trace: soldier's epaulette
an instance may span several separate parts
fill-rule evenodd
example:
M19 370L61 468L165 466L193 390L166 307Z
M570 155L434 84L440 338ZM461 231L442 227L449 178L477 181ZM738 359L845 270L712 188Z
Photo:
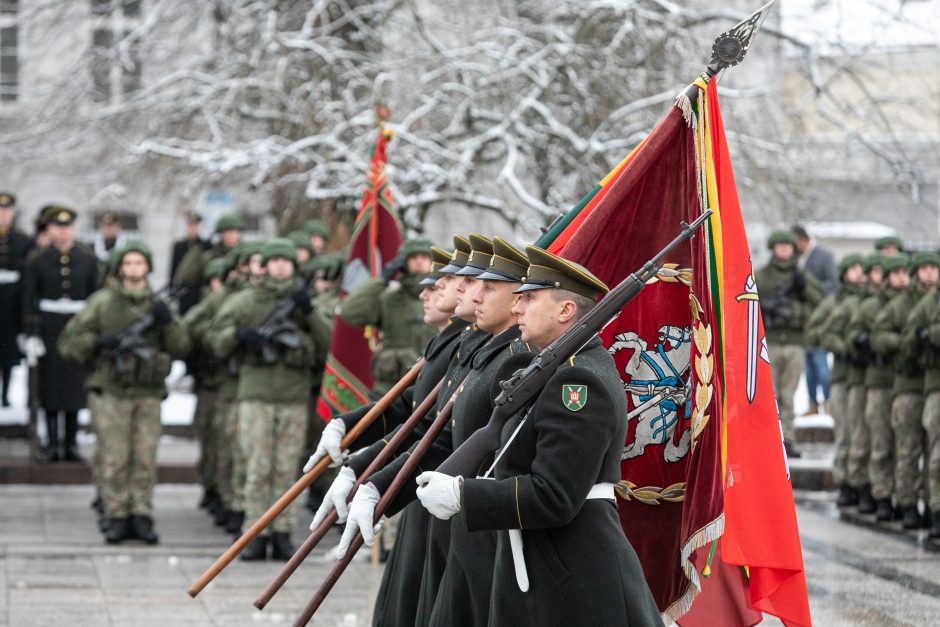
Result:
M520 339L514 339L508 346L508 351L510 355L519 353L532 352L534 351L534 347L527 342Z

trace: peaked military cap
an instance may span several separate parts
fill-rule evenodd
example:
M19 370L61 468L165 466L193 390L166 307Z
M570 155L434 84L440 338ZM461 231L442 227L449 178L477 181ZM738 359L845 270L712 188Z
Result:
M899 254L889 256L883 258L882 268L884 273L886 274L899 269L910 270L911 260L909 256L903 253L897 253Z
M189 210L184 213L185 220L189 223L201 223L202 217L197 211Z
M783 229L779 229L774 231L773 231L768 239L768 248L772 248L775 244L784 243L792 244L795 248L797 242L796 237L793 232Z
M441 269L442 274L453 274L464 268L472 250L471 244L467 238L459 235L453 235L453 241L455 249L450 261L446 266Z
M219 218L216 224L216 232L219 232L227 230L236 230L240 231L244 230L244 223L240 215L236 214L226 214Z
M408 256L419 254L424 254L431 255L432 242L428 239L422 238L408 238L402 244L399 253L407 257Z
M522 282L528 272L529 259L523 252L510 244L505 240L499 237L494 237L493 242L494 251L486 270L475 278L479 280L486 280L516 282Z
M469 237L470 244L472 249L465 266L454 274L458 275L475 277L483 272L489 264L490 259L493 254L493 247L492 240L476 233L471 233Z
M0 195L0 207L10 207L15 206L16 202L15 196L13 194L5 192L1 192Z
M73 209L67 207L56 205L47 206L48 216L47 222L50 224L61 225L69 225L73 224L76 218L77 214Z
M876 240L874 245L876 250L880 251L889 246L894 246L901 250L903 243L900 237L896 236L886 236L880 238Z
M284 258L290 260L296 265L297 261L296 248L294 242L287 238L274 238L264 243L261 247L262 265L266 265L272 258Z
M940 267L940 255L934 251L926 250L922 250L916 252L913 256L911 262L911 269L915 271L922 266L927 265L934 265Z
M431 270L426 277L419 282L419 285L432 285L445 274L440 270L447 265L451 259L451 254L444 250L437 247L432 246L431 251L432 261Z
M544 289L563 289L586 297L595 299L607 293L609 289L606 285L580 264L564 259L535 246L527 246L526 251L530 264L522 286L513 293Z
M852 253L843 257L838 264L838 272L840 277L851 267L855 265L860 265L864 267L865 259L861 254Z
M323 221L318 219L310 219L305 221L304 225L304 229L309 237L315 235L319 235L325 239L329 239L329 230Z
M105 211L100 215L99 220L99 224L115 224L119 222L117 214L113 211Z

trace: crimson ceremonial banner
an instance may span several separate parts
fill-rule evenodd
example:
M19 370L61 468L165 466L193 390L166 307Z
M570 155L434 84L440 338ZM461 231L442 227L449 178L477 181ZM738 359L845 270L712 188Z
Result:
M366 187L351 238L348 258L341 285L340 302L364 282L378 275L384 263L396 255L401 242L400 228L385 170L387 160L386 147L393 135L389 130L381 129L372 153ZM369 346L369 336L374 330L354 327L343 321L341 316L336 316L335 325L324 373L317 411L322 420L328 421L335 415L365 404L368 400L367 394L373 383L370 368L372 351Z
M617 487L618 505L622 526L638 555L660 611L671 619L687 611L698 589L698 575L689 558L695 549L716 539L722 532L720 381L716 371L713 312L708 288L705 239L700 235L676 248L658 276L600 335L620 371L628 401L628 434L622 461L622 480ZM682 221L690 222L700 215L694 133L678 109L672 109L635 152L614 170L577 218L547 246L550 251L584 265L608 285L614 286L653 256L677 235Z

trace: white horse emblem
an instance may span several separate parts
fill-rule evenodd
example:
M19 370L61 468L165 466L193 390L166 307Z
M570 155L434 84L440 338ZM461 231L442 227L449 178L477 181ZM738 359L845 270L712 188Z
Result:
M686 455L690 447L691 431L686 427L676 445L674 435L680 410L686 418L689 411L685 404L689 394L690 383L691 327L660 326L655 350L647 350L649 344L632 331L617 334L608 350L612 355L622 350L634 350L624 369L630 380L623 385L629 394L634 408L627 415L628 421L637 417L637 425L634 440L624 447L622 459L629 459L642 455L649 444L663 444L665 462L677 462Z

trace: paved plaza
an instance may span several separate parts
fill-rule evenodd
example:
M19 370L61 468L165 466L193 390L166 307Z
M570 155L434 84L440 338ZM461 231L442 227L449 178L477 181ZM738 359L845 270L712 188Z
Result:
M87 507L93 495L89 486L0 485L0 627L67 626L157 627L290 625L333 563L327 552L339 539L335 530L303 565L264 612L255 611L251 603L279 570L279 564L235 562L193 601L185 590L225 548L227 539L196 506L200 488L187 485L159 485L156 493L156 525L162 543L154 548L132 543L112 547L104 544L96 530L93 512ZM883 532L839 520L828 493L800 493L798 511L814 625L825 626L868 626L937 625L940 615L940 554L915 536ZM371 609L382 571L365 559L353 563L311 624L327 627L350 627L371 625ZM304 536L309 513L301 511L294 537L298 543ZM763 625L780 625L779 621L768 618Z

